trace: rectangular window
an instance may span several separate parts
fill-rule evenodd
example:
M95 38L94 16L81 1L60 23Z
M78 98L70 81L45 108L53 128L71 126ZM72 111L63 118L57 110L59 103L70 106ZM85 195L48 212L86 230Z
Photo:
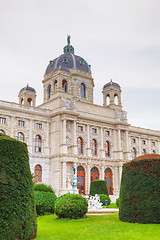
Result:
M18 126L23 126L24 128L25 125L25 121L19 120L18 121Z
M96 128L92 128L92 134L97 134L97 129Z
M136 139L134 138L132 138L132 143L136 143Z
M36 123L36 128L38 129L42 129L42 124L38 123Z
M152 146L155 146L155 142L152 142Z
M5 124L6 122L6 118L4 118L0 117L0 123Z
M110 136L110 131L106 130L105 133L105 135Z
M144 140L142 140L142 144L146 144L146 141Z
M84 132L83 131L83 126L78 126L78 131Z

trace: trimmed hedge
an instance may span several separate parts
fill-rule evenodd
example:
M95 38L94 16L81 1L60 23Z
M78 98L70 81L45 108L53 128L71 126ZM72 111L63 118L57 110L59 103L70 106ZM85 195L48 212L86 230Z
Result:
M1 196L0 207L1 214L0 223L0 238L4 240L8 240L19 239L28 240L32 239L36 237L37 228L36 215L34 200L34 195L32 177L30 170L28 153L26 144L4 135L0 137L0 198Z
M55 193L51 192L37 191L35 191L35 199L36 209L37 215L44 215L45 213L49 213L53 214L54 212L54 205L56 200L56 196Z
M123 165L122 179L121 182L120 195L119 216L120 220L128 222L151 223L160 223L160 164L160 155L154 154L145 155Z
M106 199L108 202L108 204L109 206L111 201L110 197L104 194L98 194L98 195L100 198L100 202L104 204L102 205L105 206Z
M80 195L76 194L72 194L68 193L63 195L59 197L58 197L55 203L55 214L60 218L69 218L76 219L84 217L88 210L88 204L85 198L84 198Z
M54 193L54 192L51 186L46 185L42 183L43 184L35 184L34 187L34 191L39 191L50 192Z
M108 196L109 196L108 191L107 182L104 180L94 180L96 181L92 181L90 185L90 191L89 195L92 196L94 196L96 194L104 194Z
M119 209L119 198L116 199L116 204Z

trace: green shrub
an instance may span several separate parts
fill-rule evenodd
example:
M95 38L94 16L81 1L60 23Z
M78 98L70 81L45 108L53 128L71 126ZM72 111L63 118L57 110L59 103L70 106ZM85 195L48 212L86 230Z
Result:
M37 215L44 215L45 213L49 213L53 214L54 212L54 205L56 200L56 196L55 193L40 191L35 191L35 199L36 209Z
M100 198L100 202L104 204L102 205L105 206L106 199L108 202L108 204L109 206L111 201L110 197L104 194L98 194L98 195Z
M81 196L77 194L72 194L68 193L63 195L59 197L58 197L55 203L55 214L60 218L71 218L75 219L84 217L88 210L88 204L86 200L86 199Z
M36 218L36 214L34 200L34 195L32 177L30 170L28 153L26 144L11 138L4 135L0 137L0 193L1 198L0 205L0 210L1 214L0 223L0 239L7 240L11 240L15 239L22 240L29 240L36 237L37 225Z
M107 182L104 180L94 180L96 181L92 181L90 185L90 194L88 195L93 196L96 194L104 194L108 196L109 196L108 191Z
M120 192L119 215L120 220L128 222L151 223L160 223L160 203L159 205L160 197L160 155L153 154L149 154L129 162L123 165L123 169L122 176Z
M117 207L119 207L119 197L118 199L117 197L116 202Z
M50 186L43 184L35 184L34 187L34 191L39 191L50 192L54 193L54 192L51 186Z

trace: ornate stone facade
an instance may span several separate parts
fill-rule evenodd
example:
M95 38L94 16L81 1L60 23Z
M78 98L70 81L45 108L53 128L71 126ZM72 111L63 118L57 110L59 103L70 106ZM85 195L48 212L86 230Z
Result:
M36 93L34 89L27 86L20 91L19 96L19 104L4 101L0 101L0 131L10 136L18 139L27 143L29 153L31 170L37 182L41 182L52 185L57 195L63 194L72 190L71 182L73 178L73 173L72 166L76 167L77 171L77 177L79 184L79 193L84 194L89 194L90 181L97 179L102 179L107 181L110 195L114 200L119 194L120 182L123 163L145 153L160 153L160 132L131 126L128 122L126 112L122 110L121 95L121 88L117 83L111 82L106 84L103 88L103 106L93 104L93 95L94 81L90 69L90 65L81 57L74 55L74 49L69 43L65 48L65 53L55 59L50 61L43 79L44 99L42 104L36 107Z

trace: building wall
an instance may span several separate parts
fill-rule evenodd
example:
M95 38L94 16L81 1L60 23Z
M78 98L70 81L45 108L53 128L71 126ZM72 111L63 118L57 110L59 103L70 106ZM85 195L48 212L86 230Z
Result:
M143 154L144 148L147 153L160 153L160 132L131 126L128 123L126 113L122 110L121 101L118 107L112 101L112 106L100 106L93 104L93 90L94 84L91 75L86 75L80 72L74 72L66 78L69 85L69 89L67 93L61 88L61 83L64 78L64 73L59 72L45 77L43 81L44 87L44 103L37 107L28 106L4 101L0 101L0 129L10 136L16 138L18 132L24 133L24 140L27 144L29 153L31 172L34 173L35 167L38 163L42 168L42 182L52 185L57 195L60 195L73 190L71 183L73 179L73 167L83 166L85 173L85 194L89 194L89 190L91 178L91 168L96 167L99 172L99 179L105 179L104 170L109 167L112 172L113 190L113 197L118 197L119 193L122 169L122 165L133 158ZM51 80L52 86L55 79L59 79L58 91L54 92L53 87L51 91L52 93L50 99L47 99L47 87ZM87 86L86 90L87 94L85 99L81 99L79 92L80 82L85 82ZM35 152L35 139L36 135L40 135L42 139L42 147L40 152ZM78 155L77 142L78 137L83 138L83 153ZM91 143L94 138L97 143L97 154L93 156L91 149ZM108 140L110 147L110 156L106 156L105 145ZM114 89L118 92L120 97L121 90L117 88L112 88L112 93ZM18 121L25 121L24 126L19 126ZM42 128L37 128L37 124L41 124Z

